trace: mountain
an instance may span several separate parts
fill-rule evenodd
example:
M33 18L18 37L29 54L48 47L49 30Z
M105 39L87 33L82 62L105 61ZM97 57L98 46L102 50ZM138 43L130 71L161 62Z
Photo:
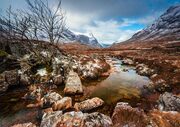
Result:
M81 35L82 34L78 35L75 34L69 30L65 30L62 34L61 37L62 35L62 39L60 39L64 42L68 42L66 43L71 42L71 43L75 42L79 42L79 43L87 45L93 47L97 48L101 48L102 47L101 45L93 35L92 33L91 36Z
M173 6L171 7L162 15L150 26L143 30L138 32L139 33L134 34L130 40L130 41L137 40L151 40L159 38L170 37L175 37L175 39L180 39L180 9L180 5L176 5L178 6Z
M141 47L150 47L161 44L162 45L173 42L178 43L176 42L180 43L180 5L175 5L177 6L172 6L163 14L156 20L155 20L153 24L146 28L136 33L128 40L124 42L118 43L111 46L111 48L121 48L128 47L126 48Z

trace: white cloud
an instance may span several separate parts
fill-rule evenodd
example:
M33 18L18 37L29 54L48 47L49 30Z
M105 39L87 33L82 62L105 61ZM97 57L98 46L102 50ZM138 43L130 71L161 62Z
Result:
M67 14L66 12L66 19L67 27L71 30L77 34L82 34L89 35L91 32L97 38L100 43L112 44L112 43L116 42L120 42L124 41L128 39L135 33L140 30L123 30L120 28L127 26L131 26L132 24L139 23L147 25L148 24L152 23L154 20L153 16L148 16L141 18L133 20L132 19L124 18L123 21L119 21L112 19L105 21L101 20L96 14L92 14L86 13L88 14L74 13L70 11L69 10Z

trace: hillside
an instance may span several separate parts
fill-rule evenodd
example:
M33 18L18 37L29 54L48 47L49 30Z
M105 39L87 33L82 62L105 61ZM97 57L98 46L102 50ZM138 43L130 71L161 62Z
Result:
M111 48L149 48L155 46L163 46L175 43L178 45L179 42L180 44L180 5L176 5L178 6L172 6L163 14L156 20L155 20L153 24L146 28L136 33L128 40L124 42L118 43L113 45Z

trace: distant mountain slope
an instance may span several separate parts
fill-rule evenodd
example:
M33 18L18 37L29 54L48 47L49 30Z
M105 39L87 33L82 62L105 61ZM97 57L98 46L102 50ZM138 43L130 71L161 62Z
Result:
M65 30L62 34L62 41L69 42L81 42L79 43L83 44L93 47L97 48L98 46L98 48L103 47L101 45L93 35L89 36L91 37L84 35L77 35L72 32L69 30Z
M111 46L111 48L115 48L126 47L128 44L131 48L136 46L143 47L149 47L155 44L166 44L170 42L168 41L174 41L179 42L180 38L180 5L175 5L177 6L172 6L163 14L156 20L155 20L153 24L146 28L140 31L135 34L128 40L124 42L118 43Z
M172 35L176 37L175 39L180 39L180 5L176 5L178 6L173 6L171 7L162 15L150 26L148 28L144 29L141 31L133 35L131 39L129 40L147 40L148 39L152 40L158 38L167 37L172 36Z

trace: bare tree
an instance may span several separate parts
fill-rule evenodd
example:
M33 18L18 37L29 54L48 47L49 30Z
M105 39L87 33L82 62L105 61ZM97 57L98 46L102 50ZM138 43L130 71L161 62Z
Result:
M4 16L0 18L0 25L7 33L8 40L13 41L15 38L24 42L26 42L25 46L28 46L27 49L35 54L40 60L49 65L50 65L54 56L53 52L54 52L51 48L51 50L48 55L49 56L44 57L39 50L43 49L41 44L37 45L42 47L40 47L34 46L34 42L40 42L45 40L46 41L57 49L57 46L55 46L59 41L61 37L61 35L65 28L65 22L64 13L62 12L61 5L61 0L59 0L57 6L51 7L50 6L48 2L48 0L26 0L27 4L28 4L29 10L27 11L20 10L16 12L13 12L10 7L7 12L7 16L5 18Z
M30 15L32 24L34 24L31 26L34 26L34 35L35 35L37 39L38 37L47 39L49 42L54 44L58 42L64 29L65 29L65 20L64 15L61 8L61 0L59 0L59 1L56 7L52 7L52 9L49 5L48 0L43 0L45 1L39 0L26 0L29 6L29 10L31 10L27 13Z

